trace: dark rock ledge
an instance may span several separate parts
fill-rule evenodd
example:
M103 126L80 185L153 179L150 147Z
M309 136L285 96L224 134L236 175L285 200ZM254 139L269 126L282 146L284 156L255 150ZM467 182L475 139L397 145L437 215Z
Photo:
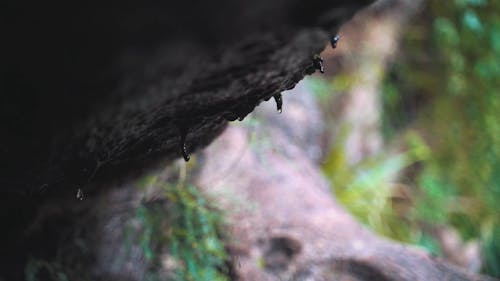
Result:
M102 178L114 179L154 164L159 160L181 157L181 141L184 137L188 154L208 144L221 132L228 120L242 119L260 103L285 90L291 88L306 75L314 72L313 56L321 51L342 22L371 1L335 1L261 0L235 1L229 0L207 1L90 1L74 3L12 0L2 4L2 17L6 31L3 41L0 106L0 172L0 192L23 194L58 194L72 192L92 181Z

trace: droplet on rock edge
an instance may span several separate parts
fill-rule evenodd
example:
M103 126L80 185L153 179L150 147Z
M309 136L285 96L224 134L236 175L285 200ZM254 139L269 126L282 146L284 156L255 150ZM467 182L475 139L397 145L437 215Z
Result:
M187 130L181 129L181 142L180 140L181 148L181 153L185 161L188 162L190 159L190 157L187 151L186 142L185 144L186 140Z
M324 73L323 59L322 57L318 55L314 55L313 60L313 62L314 68L318 70L322 73Z
M275 94L273 97L276 103L278 113L282 113L282 103L283 105L282 97L281 93L277 93L279 94Z
M83 200L84 196L83 192L81 188L78 188L76 196L77 199L81 201Z
M333 36L330 42L332 47L333 48L335 49L336 48L338 43L340 39L340 35L336 34L337 35Z

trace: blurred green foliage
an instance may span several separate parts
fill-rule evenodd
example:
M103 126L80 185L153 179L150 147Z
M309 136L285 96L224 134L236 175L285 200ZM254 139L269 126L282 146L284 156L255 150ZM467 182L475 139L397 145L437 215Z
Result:
M409 198L395 195L406 188L400 184L393 182L403 170L416 162L429 158L429 151L422 139L416 133L411 132L406 135L405 141L408 146L408 150L402 154L390 151L384 151L374 156L366 158L354 165L349 164L346 157L344 147L345 137L348 133L348 129L343 129L344 133L337 137L323 165L323 170L332 183L336 198L352 213L364 223L381 234L401 241L412 242L418 240L420 234L411 222L411 214L406 211Z
M151 201L144 202L137 207L128 225L124 225L124 245L127 255L132 255L132 247L137 247L146 261L145 281L170 280L189 281L222 281L229 280L229 268L228 261L229 257L226 251L221 228L224 223L224 217L220 210L213 207L193 185L185 183L185 175L174 184L168 183L158 175L142 177L137 184L144 195L151 190L160 190L162 196ZM50 260L31 258L25 266L25 280L30 281L46 280L57 281L80 280L92 280L92 272L88 272L89 261L93 259L86 246L87 241L80 239L77 233L71 233L69 243L62 243L64 247L58 249L54 258ZM127 259L126 255L115 257L123 263ZM166 263L170 264L165 268Z
M207 201L201 196L194 186L187 185L182 188L166 186L165 191L169 200L172 204L169 212L170 216L169 220L171 224L168 235L170 248L170 254L178 261L182 261L182 265L177 272L177 280L215 281L220 280L227 280L227 276L220 271L223 268L228 257L219 231L219 227L222 221L222 217L220 213L209 206Z
M432 149L432 157L423 162L421 171L414 178L418 187L415 208L415 219L432 225L447 224L458 229L464 239L479 238L483 246L484 272L494 276L500 276L500 101L498 97L500 84L500 32L500 1L463 0L447 1L430 0L424 17L410 26L405 36L402 54L387 81L384 94L386 136L399 125L405 125L414 119L412 126L420 130ZM405 103L417 107L418 113L410 118L406 117L408 108ZM406 121L398 124L401 119Z
M423 132L432 150L432 157L423 162L422 169L415 178L418 187L416 208L416 218L430 224L448 224L458 229L464 239L479 238L483 246L484 272L496 276L500 276L500 102L498 95L500 88L500 13L500 1L463 0L447 1L432 0L428 2L425 20L418 21L409 28L403 48L404 52L394 70L397 74L387 81L395 89L399 89L399 95L389 94L386 101L386 112L391 120L405 114L393 110L409 99L427 101L419 110L414 126ZM419 36L423 32L428 36Z
M432 230L442 225L451 226L458 230L464 240L475 239L481 242L483 258L483 272L500 278L500 98L500 1L484 0L455 0L451 1L429 0L421 13L404 32L404 39L395 64L387 74L382 90L383 107L382 130L389 146L397 145L406 149L404 153L386 151L350 167L344 156L343 134L348 134L348 129L337 136L323 169L334 184L336 197L362 221L380 233L402 241L420 244L436 254L442 252ZM407 210L399 208L394 200L399 191L399 186L392 183L396 179L410 191ZM320 90L320 98L324 96L326 85L317 84L316 88Z
M220 228L223 223L223 217L220 211L212 207L193 185L185 184L181 181L177 184L157 183L157 176L147 179L148 185L160 185L167 200L166 208L161 204L146 206L141 206L137 209L136 218L141 222L141 231L134 241L128 241L140 245L144 256L152 263L146 280L160 280L157 273L160 257L156 254L163 245L167 247L175 273L171 280L221 281L228 280L227 255Z

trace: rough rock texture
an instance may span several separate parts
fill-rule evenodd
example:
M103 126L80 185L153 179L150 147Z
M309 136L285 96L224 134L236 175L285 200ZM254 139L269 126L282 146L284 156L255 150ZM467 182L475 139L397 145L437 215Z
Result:
M209 147L202 153L204 165L198 177L198 185L216 204L229 212L229 233L233 240L230 247L236 272L240 280L367 280L399 281L422 280L494 280L487 277L470 274L459 268L442 261L419 249L398 244L378 237L362 226L336 203L318 167L306 152L319 142L317 133L322 123L317 114L317 110L306 92L294 90L294 95L284 95L284 110L279 122L267 122L270 108L266 105L268 110L257 110L257 126L231 126ZM294 133L290 133L289 126L293 126Z
M192 151L208 143L223 130L226 121L244 117L261 101L292 87L307 74L314 72L312 57L322 49L342 21L370 2L366 0L308 1L290 0L268 1L262 0L235 1L228 0L208 1L115 1L79 3L21 2L12 0L2 4L2 18L7 28L2 56L0 115L1 128L0 165L0 192L35 193L73 191L98 177L113 178L161 159L180 157L181 135L186 135L187 150Z

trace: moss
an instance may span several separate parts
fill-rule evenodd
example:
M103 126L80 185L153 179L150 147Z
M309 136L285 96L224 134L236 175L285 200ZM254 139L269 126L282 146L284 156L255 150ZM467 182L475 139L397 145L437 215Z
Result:
M147 275L149 279L154 280L160 278L160 265L165 256L160 257L157 253L167 248L169 261L171 268L166 269L173 271L169 275L175 280L229 280L228 275L230 270L227 265L229 257L226 251L221 228L224 222L221 211L213 207L209 202L197 189L194 185L185 184L182 176L177 184L164 183L157 179L153 180L149 179L142 181L159 186L168 203L138 207L136 211L136 217L141 225L139 234L134 237L135 241L129 242L138 244L151 265Z

